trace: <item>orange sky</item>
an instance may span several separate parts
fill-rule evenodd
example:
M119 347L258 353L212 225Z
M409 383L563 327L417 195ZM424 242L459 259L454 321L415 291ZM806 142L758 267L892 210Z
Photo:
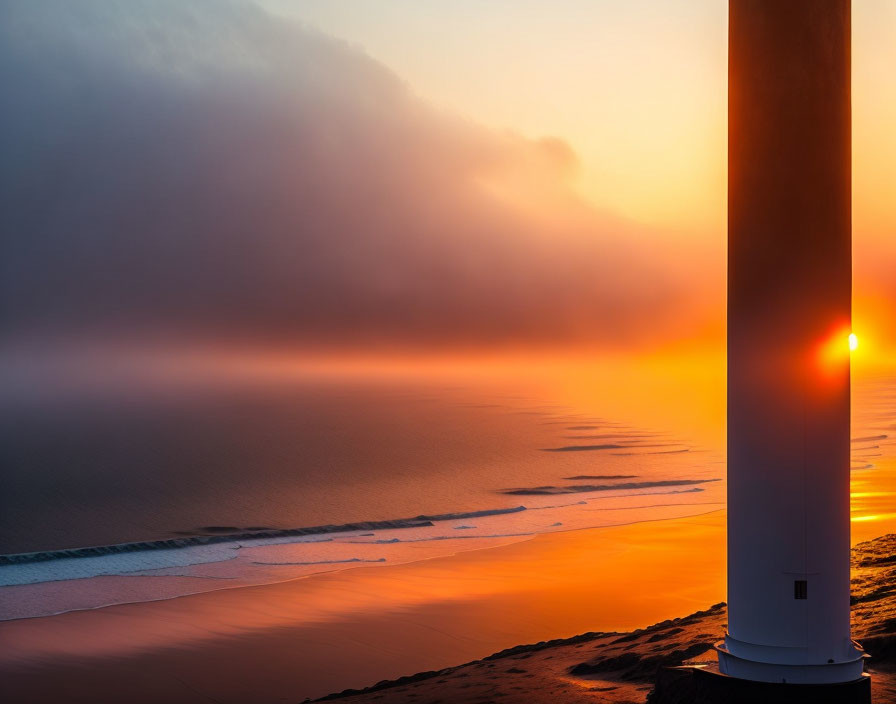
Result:
M533 137L556 135L569 143L581 164L572 185L589 203L654 227L675 241L704 241L711 251L725 233L727 44L727 0L628 0L533 2L507 0L485 3L468 0L442 4L397 0L385 3L374 0L310 0L301 4L265 0L265 6L353 43L397 72L424 99L484 124ZM896 340L896 172L896 82L896 0L860 0L853 3L854 212L855 327L862 335L866 349L891 348Z
M725 307L727 2L723 0L506 0L421 3L416 0L259 0L234 4L169 3L130 9L125 23L106 5L12 3L1 33L0 59L15 72L0 137L10 156L0 166L13 186L0 204L14 236L5 254L4 297L12 301L4 347L60 349L51 339L102 348L138 343L156 346L391 354L397 351L459 356L512 350L654 354L703 346L721 351ZM854 178L855 328L864 358L891 356L896 348L896 129L896 0L854 2Z

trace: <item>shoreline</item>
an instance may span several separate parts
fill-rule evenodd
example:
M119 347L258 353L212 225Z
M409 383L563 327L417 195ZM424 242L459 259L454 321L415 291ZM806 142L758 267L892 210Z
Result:
M118 543L102 545L27 552L0 554L0 566L28 564L63 559L73 559L158 550L171 550L202 546L291 537L309 537L339 533L353 533L359 531L406 529L432 526L435 522L502 515L526 510L525 506L512 507L433 515L421 515L411 518L403 518L375 521L364 521L287 529L267 528L244 528L209 526L205 528L206 534L187 535L175 538Z
M386 567L355 567L276 584L220 590L195 595L0 623L0 676L16 702L42 702L60 684L94 702L117 701L125 690L130 701L198 702L213 699L226 702L300 700L420 670L437 669L481 657L522 642L574 635L593 625L620 631L643 626L705 602L715 603L723 592L722 575L724 514L718 510L707 516L664 520L660 531L655 521L539 535L521 542ZM654 597L646 600L635 593L635 584L648 586Z
M305 575L256 584L241 584L174 595L130 601L125 601L80 608L74 608L51 613L27 616L0 618L0 625L4 622L46 618L85 611L91 611L120 606L129 606L184 598L214 592L258 586L281 584L307 579L312 579L316 576L339 571L345 571L367 566L363 563L381 562L377 560L344 560L318 563L333 565L333 569L320 571ZM548 533L537 534L522 533L497 536L493 538L520 538L509 543L503 543L496 545L483 545L442 555L424 557L405 563L390 563L382 567L393 567L404 564L410 564L454 556L469 552L492 550L506 545L533 540ZM671 517L649 518L611 525L553 531L551 535L624 527L646 523L654 523L703 517L725 510L723 507L683 517ZM55 582L72 582L69 578L44 582L18 585L0 585L0 589L15 587L33 587L37 584L51 584ZM128 575L98 575L99 579L114 578L129 579ZM467 538L486 541L489 539L476 536L456 536L457 541ZM138 578L148 576L139 573Z
M0 623L0 687L18 702L58 701L52 692L67 691L74 701L109 702L241 702L299 701L421 672L456 668L456 662L478 662L492 654L543 640L575 638L584 631L628 632L704 609L724 598L724 511L695 516L657 521L544 534L518 542L384 567L353 567L274 584L227 589L153 602L144 602Z
M591 511L592 503L604 497L586 497L575 504L556 506L521 506L406 519L417 523L374 528L362 527L321 539L293 540L287 537L268 537L255 534L248 540L236 540L230 535L211 536L214 541L169 549L128 550L132 544L97 548L103 551L120 547L119 554L82 555L52 563L46 560L0 565L0 572L7 571L0 589L7 606L0 606L0 623L30 618L43 618L72 612L180 598L214 591L277 584L374 564L383 568L500 547L546 535L683 519L723 510L717 501L677 502L675 492L640 494L614 494L610 499L619 501L655 499L665 503L632 506L598 507L604 516L620 515L620 522L579 526L566 514L557 517L566 519L546 527L495 523L525 515L534 516L548 509ZM61 575L16 581L15 571L42 571L63 569ZM461 524L462 532L450 522L477 518L477 526ZM308 551L317 551L320 559L307 559ZM48 603L58 607L48 611Z
M382 681L363 689L338 691L312 701L346 700L347 704L430 701L472 702L495 701L523 704L574 704L585 701L619 704L660 701L687 701L688 688L675 692L674 677L662 675L665 668L687 665L716 669L714 641L724 635L728 606L723 602L701 611L628 632L589 632L574 637L513 647L461 665ZM861 641L869 658L864 671L871 676L872 699L877 702L896 701L896 631L892 628L896 609L896 534L891 533L857 544L852 550L852 635ZM661 679L667 692L654 700L654 691Z

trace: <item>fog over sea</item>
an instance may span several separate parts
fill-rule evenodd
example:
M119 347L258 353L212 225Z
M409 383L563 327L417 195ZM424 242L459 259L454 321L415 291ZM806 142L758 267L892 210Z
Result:
M275 582L353 566L394 564L525 540L537 534L704 514L724 509L724 417L712 411L722 391L717 384L693 382L692 406L705 407L705 417L683 419L676 390L654 370L620 366L615 375L610 364L578 387L568 379L477 375L376 376L336 375L279 382L169 388L152 394L104 393L36 398L3 407L1 438L6 466L0 516L0 583L4 588L0 619L29 617L125 602L152 600L217 589ZM878 379L857 384L853 436L854 522L877 521L893 516L896 385ZM855 488L873 477L875 492L860 492Z

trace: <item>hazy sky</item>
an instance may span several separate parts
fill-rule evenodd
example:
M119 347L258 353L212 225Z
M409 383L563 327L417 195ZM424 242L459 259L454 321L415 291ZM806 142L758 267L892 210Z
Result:
M727 46L727 0L505 0L444 2L420 0L263 0L268 8L349 40L393 68L425 98L489 125L508 127L526 135L559 134L568 141L583 163L575 188L592 202L642 222L657 224L675 238L717 238L725 226ZM896 0L853 0L854 252L856 267L856 323L867 327L865 338L879 336L896 343L896 323L886 323L896 305L896 187Z
M451 2L416 0L262 0L267 7L348 40L391 67L427 99L490 125L511 128L527 135L558 134L569 140L586 165L581 188L591 199L644 221L715 225L724 215L724 157L727 75L727 0L489 0L455 0ZM862 210L886 210L892 224L893 170L896 142L892 127L896 122L896 0L853 0L857 203Z
M354 348L387 347L464 348L503 345L640 345L717 334L723 324L724 288L727 3L723 0L414 1L410 0L182 0L0 0L0 75L8 107L0 120L0 209L5 238L2 278L6 341L58 337L82 340L125 338ZM896 63L896 0L855 0L854 37L856 308L871 337L884 338L896 297L896 173L896 93L891 73Z
M489 125L511 128L529 136L558 133L571 142L585 165L578 188L594 202L648 222L713 228L724 215L725 153L727 6L726 0L492 0L424 1L406 0L265 0L266 6L353 42L394 69L425 98Z

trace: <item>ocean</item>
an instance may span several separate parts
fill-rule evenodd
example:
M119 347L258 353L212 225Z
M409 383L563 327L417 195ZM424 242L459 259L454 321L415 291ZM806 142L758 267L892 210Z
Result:
M549 368L301 375L274 383L251 381L38 396L2 408L3 483L0 516L0 619L22 618L292 579L362 565L392 565L526 540L538 534L701 515L724 510L724 367L719 363L680 366L607 360L597 364L557 364ZM896 516L894 454L896 429L896 381L879 375L854 384L854 525L870 530Z

